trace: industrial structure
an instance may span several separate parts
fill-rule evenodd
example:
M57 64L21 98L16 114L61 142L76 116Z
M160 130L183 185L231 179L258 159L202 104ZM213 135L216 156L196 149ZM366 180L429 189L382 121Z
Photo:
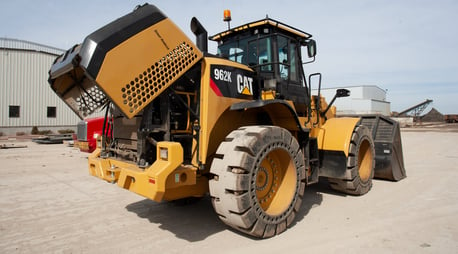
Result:
M411 107L400 112L396 114L395 115L399 117L403 117L410 116L414 118L414 119L418 119L423 112L433 101L434 100L426 99L425 101Z
M34 125L40 130L46 129L54 132L61 129L75 129L79 119L55 94L54 92L46 88L48 85L47 81L49 67L57 56L64 52L60 49L27 41L8 38L0 38L0 107L1 111L0 116L0 133L4 135L14 135L17 133L30 133Z
M350 96L343 98L341 98L334 103L337 109L337 116L354 115L379 115L390 116L391 113L390 102L386 101L386 91L379 87L374 85L363 85L361 86L350 86L331 88L325 88L321 89L321 94L326 98L331 98L335 93L337 89L344 88L350 91ZM313 91L316 93L318 91Z

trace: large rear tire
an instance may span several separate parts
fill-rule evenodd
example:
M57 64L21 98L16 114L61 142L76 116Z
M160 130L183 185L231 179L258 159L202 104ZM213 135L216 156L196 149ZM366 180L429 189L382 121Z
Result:
M305 188L305 174L304 157L296 139L285 129L273 126L250 126L241 128L230 133L218 148L210 170L214 177L210 182L210 193L215 211L223 222L235 229L256 237L267 238L283 232L293 221L300 208Z
M341 192L353 195L362 195L368 193L372 186L372 180L374 176L375 157L374 143L368 127L361 125L354 127L348 152L347 162L346 179L342 179L328 178L331 188Z

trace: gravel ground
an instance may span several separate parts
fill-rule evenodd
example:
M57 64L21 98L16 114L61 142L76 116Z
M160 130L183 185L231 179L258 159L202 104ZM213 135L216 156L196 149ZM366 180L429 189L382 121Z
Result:
M87 167L87 155L64 145L40 145L22 140L0 140L0 144L12 144L26 148L0 149L0 253L216 253L274 253L287 251L295 253L458 253L458 184L458 134L455 127L451 130L418 128L409 128L402 131L403 147L407 176L405 180L394 182L375 180L373 188L368 194L361 197L346 196L333 191L323 182L307 188L302 208L296 219L294 226L279 236L263 240L253 239L230 229L220 222L214 212L209 199L205 198L192 205L181 205L174 203L156 203L88 175Z

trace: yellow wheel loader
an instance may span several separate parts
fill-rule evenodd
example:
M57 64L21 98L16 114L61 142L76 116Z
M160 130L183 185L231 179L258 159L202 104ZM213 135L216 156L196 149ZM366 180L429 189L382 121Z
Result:
M196 44L155 6L146 4L94 32L55 60L49 71L49 82L52 89L82 118L98 110L105 110L105 123L95 151L88 157L89 174L155 201L169 201L210 195L216 213L223 222L237 230L259 238L267 238L282 232L292 223L300 208L306 186L326 178L333 189L353 195L363 195L371 189L373 177L397 181L405 177L399 125L387 117L375 116L336 118L333 103L336 98L350 95L348 90L339 89L329 105L322 96L311 94L311 79L317 80L318 92L321 86L321 74L304 75L302 49L307 53L306 59L311 63L315 59L316 45L310 34L273 19L267 18L232 28L211 37L195 17L191 22L191 29L196 36ZM208 38L218 44L217 54L207 53Z

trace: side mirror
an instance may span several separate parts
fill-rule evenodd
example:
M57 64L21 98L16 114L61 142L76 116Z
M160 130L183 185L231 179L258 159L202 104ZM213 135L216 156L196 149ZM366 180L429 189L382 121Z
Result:
M336 98L346 97L350 96L350 91L346 89L337 89L336 93L332 100L331 101L328 105L326 109L322 112L321 111L321 116L324 117L326 117L326 114L329 109L330 109L334 102L335 102Z
M342 97L346 97L350 96L350 91L346 89L337 89L335 97L336 96L338 98Z
M312 39L310 39L307 43L307 49L308 57L310 58L315 57L316 53L316 41Z

